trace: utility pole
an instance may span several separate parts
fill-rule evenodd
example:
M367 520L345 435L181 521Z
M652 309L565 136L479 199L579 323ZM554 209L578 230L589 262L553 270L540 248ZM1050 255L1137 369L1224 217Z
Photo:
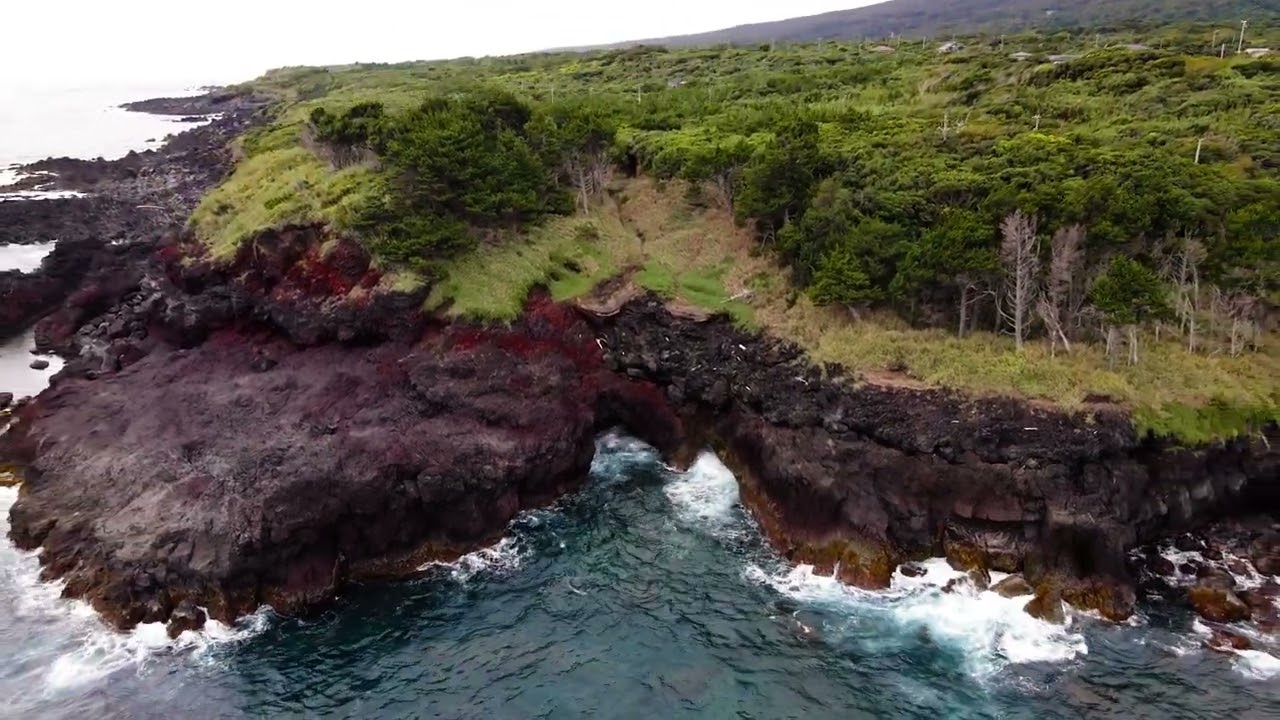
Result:
M1217 39L1220 30L1215 29L1212 38L1210 46L1210 50L1218 44Z
M1240 54L1243 50L1243 43L1245 35L1245 31L1247 27L1247 20L1241 20L1241 31L1238 44L1237 54Z
M1204 143L1204 139L1205 138L1201 137L1198 142L1196 151L1194 164L1198 165L1200 161L1201 155L1201 151Z
M1226 43L1221 44L1220 53L1220 59L1224 59L1225 57L1225 49Z

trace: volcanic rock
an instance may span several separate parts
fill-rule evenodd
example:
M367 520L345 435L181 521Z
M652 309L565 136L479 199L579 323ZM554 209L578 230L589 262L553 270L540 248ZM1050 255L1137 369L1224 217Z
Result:
M1197 613L1208 620L1219 623L1227 623L1248 620L1251 614L1248 606L1229 589L1211 583L1209 584L1197 584L1188 590L1188 600Z
M1034 590L1020 574L1012 574L997 583L990 589L994 592L1006 598L1011 598L1025 596L1034 594Z
M1060 625L1065 623L1066 619L1064 605L1060 595L1056 590L1045 590L1041 589L1024 607L1024 611L1031 616L1044 621Z

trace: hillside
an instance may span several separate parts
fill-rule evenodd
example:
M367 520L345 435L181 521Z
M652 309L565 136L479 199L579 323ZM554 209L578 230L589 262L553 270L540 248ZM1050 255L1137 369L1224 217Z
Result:
M1276 59L1208 55L1209 40L1230 26L1160 27L1160 51L1123 46L1152 36L1134 29L1080 39L1031 33L1008 36L1004 48L961 37L965 50L943 55L930 47L870 48L858 43L701 50L634 49L380 66L284 69L252 82L252 89L281 98L276 122L242 139L238 169L195 213L190 228L214 257L228 261L264 231L306 224L362 242L378 258L384 289L426 288L433 311L476 322L511 322L534 286L549 286L556 299L571 300L618 275L690 312L730 312L741 324L795 340L821 361L843 364L872 382L953 387L980 394L1010 394L1077 408L1101 402L1125 406L1143 428L1193 441L1229 435L1280 417L1280 360L1274 346L1275 307L1280 289L1280 75ZM1009 237L1023 237L1024 283L1011 274ZM1258 42L1280 44L1280 36L1261 27Z
M1087 28L1104 31L1135 25L1151 27L1174 22L1239 22L1240 18L1256 22L1280 16L1280 2L1273 0L1043 0L892 0L864 7L774 22L747 25L699 34L642 40L623 45L648 44L681 47L766 43L887 38L894 34L914 37L985 32L1012 32L1033 29L1046 33Z

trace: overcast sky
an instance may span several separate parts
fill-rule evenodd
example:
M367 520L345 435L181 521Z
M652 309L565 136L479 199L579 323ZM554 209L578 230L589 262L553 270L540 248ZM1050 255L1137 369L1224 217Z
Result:
M352 0L116 0L3 0L0 46L0 84L38 84L96 83L108 79L140 84L164 82L228 82L249 79L272 67L303 64L335 64L356 61L393 61L521 52L698 32L747 23L787 18L871 4L873 0L648 0L622 3L597 0Z

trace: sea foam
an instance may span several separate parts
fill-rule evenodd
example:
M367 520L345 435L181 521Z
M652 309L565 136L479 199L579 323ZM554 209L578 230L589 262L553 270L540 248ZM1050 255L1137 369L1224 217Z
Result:
M23 675L30 678L31 692L53 693L97 680L130 668L141 669L152 656L164 653L183 653L202 660L211 658L209 651L225 644L239 642L255 636L267 629L273 614L270 608L265 608L230 627L211 619L201 631L188 631L171 640L162 623L141 624L128 632L119 632L107 626L89 604L82 601L62 598L63 582L42 582L39 578L39 553L20 551L7 541L0 544L0 593L6 617L0 624L25 628L24 633L39 640L22 646L8 662L22 668ZM0 493L0 531L7 536L9 511L18 496L18 487L2 487Z

